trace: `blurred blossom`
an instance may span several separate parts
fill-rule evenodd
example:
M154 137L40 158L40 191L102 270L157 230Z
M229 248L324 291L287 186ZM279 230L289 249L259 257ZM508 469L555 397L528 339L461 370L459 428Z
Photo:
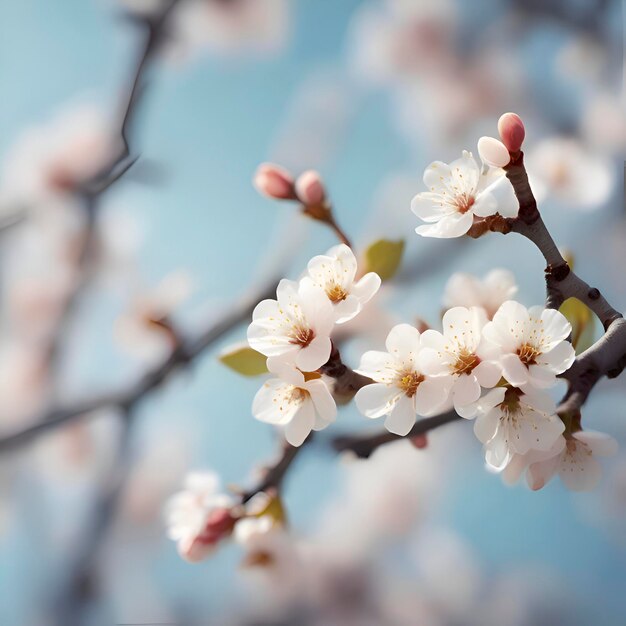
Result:
M350 62L359 78L369 82L382 83L408 78L425 73L436 72L440 66L447 63L451 54L456 23L456 8L451 1L432 2L421 0L384 0L365 3L354 16L348 41Z
M99 173L110 161L115 153L115 139L112 135L110 122L98 107L82 104L69 106L45 123L29 128L20 135L13 147L6 155L0 181L0 205L36 209L51 202L68 201L67 196L77 190L80 186Z
M596 150L605 151L622 156L626 145L626 117L624 113L625 105L623 97L606 92L593 92L586 101L582 116L581 131L588 145Z
M499 308L505 301L513 299L518 290L515 278L511 271L501 269L495 269L488 272L482 279L473 275L459 272L452 275L446 284L443 299L443 307L447 309L458 306L469 307L480 307L484 309L487 315L491 319Z
M190 275L182 269L168 274L154 288L136 294L127 311L118 318L115 327L115 338L124 350L145 361L152 362L162 359L175 347L178 340L173 320L176 311L192 293L193 285Z
M526 163L532 187L539 201L544 197L552 198L567 207L589 210L600 208L609 198L615 186L615 171L610 161L573 138L554 137L541 140L527 150Z
M272 53L281 49L288 39L290 23L290 8L288 0L180 0L172 13L167 52L176 60L187 60L205 52L227 54L250 53ZM163 0L119 0L131 10L139 14L149 15L160 11L169 3Z

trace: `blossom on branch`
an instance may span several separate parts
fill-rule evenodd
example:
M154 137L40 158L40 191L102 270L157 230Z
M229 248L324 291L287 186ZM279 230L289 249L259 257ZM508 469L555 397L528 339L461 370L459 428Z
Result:
M529 465L527 473L527 481L532 490L541 489L554 475L558 474L561 480L567 488L573 491L588 491L594 488L600 480L601 474L601 466L595 457L602 456L611 456L617 453L618 444L615 439L603 433L591 431L578 431L565 436L564 443L559 452L551 457L535 461Z
M357 281L357 263L354 253L346 244L341 244L332 248L324 255L316 256L309 261L307 268L308 274L302 281L311 281L314 286L323 290L333 306L337 324L341 324L354 318L362 309L365 304L376 294L381 284L381 278L374 272L369 272Z
M465 273L456 273L452 275L445 286L443 303L446 308L450 308L458 306L471 307L480 307L484 309L488 318L492 319L499 308L505 301L509 300L517 293L518 289L514 275L510 271L502 269L494 269L489 272L481 279L473 275Z
M283 278L277 288L277 300L267 299L260 302L253 311L253 320L248 328L247 335L250 346L266 356L293 360L300 370L310 372L316 370L328 361L331 350L330 334L334 323L335 314L333 307L325 292L309 281L294 282Z
M412 200L411 210L427 224L416 228L416 232L423 236L441 238L458 237L467 233L473 224L475 217L482 218L494 215L498 213L504 217L517 217L519 206L511 185L501 168L489 168L484 174L470 152L464 151L462 157L448 164L438 161L431 163L425 171L423 179L428 191L417 194Z
M237 518L231 510L235 503L231 497L220 492L220 480L214 472L193 472L186 477L184 490L171 497L166 506L166 518L168 529L168 536L177 543L179 553L185 559L192 562L200 561L213 552L219 542L231 534Z
M253 400L252 413L258 420L283 427L287 441L293 446L300 446L312 430L321 430L335 420L337 410L335 402L326 384L317 372L302 372L290 364L275 358L268 358L268 367L270 372L279 376L266 381Z
M363 355L357 372L374 380L374 384L366 385L357 392L355 399L358 408L366 417L375 418L386 416L385 426L390 432L404 436L410 431L416 420L416 415L427 416L436 412L444 403L449 393L450 382L447 378L426 376L419 368L419 355L423 347L422 338L418 330L407 324L400 324L392 328L386 340L387 352L369 351Z
M484 338L502 352L499 359L505 379L512 385L525 389L529 386L547 388L556 384L556 375L563 373L571 366L575 358L575 349L566 339L572 332L571 323L558 311L537 306L528 309L516 301L507 301L499 308L492 321L486 324L483 330Z
M456 411L463 416L464 407L477 401L481 394L481 387L488 388L494 387L501 379L501 369L497 361L499 355L497 348L486 343L482 336L482 330L487 321L487 317L483 309L476 307L468 308L456 307L447 311L443 317L443 333L430 329L425 331L421 337L422 350L419 355L419 366L423 373L445 379L449 382L448 387Z
M555 413L556 407L551 397L544 392L536 390L524 392L514 388L498 387L486 393L476 404L474 431L477 437L485 445L485 458L488 466L497 471L504 469L515 455L523 455L532 450L549 451L564 431L565 425Z

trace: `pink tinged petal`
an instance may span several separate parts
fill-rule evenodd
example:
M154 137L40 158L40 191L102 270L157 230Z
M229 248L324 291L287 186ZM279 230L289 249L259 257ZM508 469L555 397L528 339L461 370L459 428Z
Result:
M269 372L276 375L285 382L302 387L305 379L301 371L295 367L295 362L282 356L278 356L274 357L269 357L266 363Z
M522 474L527 469L527 455L513 454L508 464L502 473L503 482L508 485L512 485L518 482Z
M481 388L476 378L473 374L462 374L456 378L452 390L453 398L455 409L460 406L465 406L475 402L481 396Z
M304 277L300 282L298 287L299 305L307 323L319 335L329 335L334 324L334 314L333 307L324 290L316 286L309 277Z
M474 369L472 373L475 375L480 385L485 388L492 388L498 383L502 376L502 368L496 361L481 361Z
M381 279L379 275L374 272L369 272L362 277L359 281L355 283L352 289L352 294L360 300L362 305L368 302L378 291L381 285Z
M505 468L512 458L512 451L503 437L497 436L485 445L485 460L487 464L493 471L500 472Z
M549 414L554 414L556 411L556 405L553 398L546 392L542 390L533 389L527 390L521 398L521 403L538 411Z
M471 210L463 214L457 213L443 217L436 223L432 225L427 225L416 227L416 233L423 236L438 238L454 238L466 234L472 225L473 221L473 215Z
M585 446L578 444L575 450L571 451L567 448L561 456L559 468L559 475L562 481L567 488L573 491L589 491L596 487L601 478L601 467L598 461L591 456Z
M396 361L389 353L380 351L368 351L362 355L360 364L357 373L364 375L378 382L389 384L393 383L397 375L396 366Z
M494 215L498 211L498 207L496 199L489 191L485 190L477 196L471 209L473 214L479 217L486 217Z
M514 192L512 185L506 176L502 175L487 187L485 189L481 195L486 194L492 197L495 204L497 213L504 217L512 218L517 216L519 211L519 202Z
M528 369L529 375L528 384L532 387L536 387L540 389L546 389L552 387L556 384L556 377L554 373L544 366L538 365L530 365Z
M285 437L290 444L297 447L303 443L312 430L315 423L315 419L314 408L312 402L308 401L303 403L299 411L289 423L284 428Z
M314 170L308 170L301 174L296 181L295 186L297 195L301 202L306 205L315 205L320 204L324 201L326 194L325 188L319 173Z
M553 373L558 374L565 372L573 363L575 359L575 351L572 345L566 341L562 341L549 351L544 353L537 358L537 362L538 364L547 366Z
M346 299L334 304L335 324L342 324L349 321L358 315L362 308L362 304L356 296L352 295L348 295Z
M573 437L586 444L594 455L607 457L617 454L619 445L616 440L612 437L606 434L599 432L586 430L574 433Z
M404 395L401 391L394 387L379 383L375 383L367 386L360 389L355 396L355 402L358 409L364 416L374 419L390 413L399 399Z
M529 372L526 366L522 363L517 355L513 354L507 354L502 357L500 361L504 378L511 384L515 386L526 385L529 381Z
M478 415L474 423L474 432L479 441L484 444L490 441L496 434L498 428L501 411L495 408L482 415Z
M329 336L316 336L309 345L300 349L296 355L295 364L300 370L310 372L316 370L327 362L330 356L332 345Z
M447 377L435 377L431 378L427 378L419 384L414 397L415 407L415 412L421 416L428 416L434 414L439 410L449 397L451 386L451 380Z
M533 463L529 466L526 475L528 486L534 491L541 489L547 484L557 471L560 463L560 454L555 456L544 461Z
M327 386L320 378L306 383L306 388L310 394L310 396L316 411L325 423L333 422L336 417L337 411L336 403Z
M398 324L392 328L387 337L386 342L386 347L389 353L395 358L402 361L412 361L416 358L420 348L420 334L418 330L409 324Z
M357 260L351 248L345 244L339 244L328 251L328 256L335 258L341 275L343 276L342 285L349 285L353 283L357 270Z
M416 417L412 401L406 395L402 395L397 401L391 412L385 420L385 428L390 432L402 436L407 435L415 423Z
M277 287L277 296L278 302L282 305L286 305L291 302L298 301L299 299L298 290L299 286L298 282L287 279L281 279Z
M572 331L571 325L565 316L555 309L543 309L540 318L543 323L543 326L546 339L555 343L567 339Z
M498 130L503 143L510 152L514 153L520 150L525 137L525 129L522 119L516 114L511 112L507 112L500 117L498 123Z
M413 198L411 204L411 211L420 219L428 223L433 223L438 221L445 215L450 214L455 212L455 207L446 203L446 197L435 193L420 193Z
M253 183L256 189L262 194L272 198L281 199L289 199L294 198L294 182L290 173L282 167L269 163L264 163L259 166L254 176Z
M470 152L464 150L461 157L452 162L449 166L453 184L460 192L473 193L477 188L480 175L480 169L476 161Z
M438 352L442 352L445 351L445 347L448 343L443 335L439 332L432 329L428 329L421 334L420 345L424 348L432 349Z
M424 172L423 179L424 185L432 192L436 192L447 191L446 181L451 178L451 173L450 166L440 161L434 161L428 166Z
M273 424L284 424L290 421L298 411L304 400L305 399L293 394L294 386L279 379L270 379L260 388L254 398L252 406L252 412L255 418L263 422Z
M533 411L527 411L521 416L517 418L517 429L510 428L511 440L509 443L512 449L519 454L524 454L531 450L538 450L545 451L550 450L553 445L564 431L564 424L557 416L549 416Z
M507 165L510 161L510 157L509 152L502 142L492 137L484 136L478 140L478 152L480 157L484 163L491 167L501 168Z
M478 413L478 407L477 402L475 402L467 405L455 407L455 410L459 416L465 419L473 419Z
M451 372L451 366L453 365L453 361L448 354L439 352L430 348L424 348L418 353L417 364L419 371L426 375L430 376L449 375Z

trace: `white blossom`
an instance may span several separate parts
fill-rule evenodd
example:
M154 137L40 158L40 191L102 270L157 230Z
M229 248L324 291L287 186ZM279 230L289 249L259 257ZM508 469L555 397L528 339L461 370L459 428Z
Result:
M372 379L376 382L360 389L355 396L355 401L359 409L366 417L375 418L386 416L385 427L391 432L401 435L406 435L415 423L416 415L427 416L437 411L445 401L449 391L449 381L444 377L432 377L424 375L419 368L419 354L423 346L419 331L408 324L400 324L392 328L387 338L386 343L387 352L369 351L363 355L357 372Z
M537 306L528 309L515 301L507 301L497 311L492 321L487 323L483 330L484 337L501 351L500 360L505 379L514 386L524 388L530 385L540 388L552 387L556 382L556 375L563 373L571 366L575 358L574 347L565 339L570 335L572 328L564 315L555 310Z
M214 550L218 541L231 530L234 521L229 512L234 503L231 497L220 492L220 479L214 472L194 472L187 475L184 486L184 490L172 496L166 505L165 512L169 538L177 542L180 555L187 560L196 561L203 559Z
M346 244L341 244L332 248L324 255L316 256L310 260L307 267L308 275L302 280L310 280L317 287L323 290L333 305L336 318L336 323L340 324L351 320L361 311L363 307L377 292L381 284L381 279L375 272L369 272L356 281L357 263L354 253Z
M505 301L509 300L517 293L518 289L514 275L510 271L503 269L494 269L487 273L482 279L467 273L456 273L451 276L446 285L443 300L444 308L449 309L457 306L472 307L482 307L485 311L488 318L492 319L497 310Z
M458 237L468 232L474 221L474 217L486 217L498 213L505 217L516 217L519 206L512 187L503 170L496 168L489 168L484 174L470 152L464 151L462 157L449 164L438 161L431 163L425 171L423 179L428 191L417 194L412 200L411 208L414 213L427 224L416 228L417 233L424 236L442 238Z
M487 317L483 309L476 307L469 308L456 307L447 311L443 317L443 333L430 329L422 333L421 340L422 349L418 359L419 367L424 374L447 379L455 410L462 416L464 407L479 400L481 387L490 388L495 386L501 378L501 369L496 360L499 355L497 349L484 341L482 337L482 329L487 322Z
M549 450L564 430L564 423L555 415L556 407L552 398L544 392L533 390L524 393L516 389L498 387L487 392L476 404L476 420L474 426L474 431L477 437L485 446L485 458L488 466L497 471L504 469L515 454L523 455L532 450Z
M603 433L591 431L579 431L565 436L564 445L558 453L550 458L539 460L529 465L527 473L527 481L532 490L540 489L557 473L565 486L572 491L588 491L593 489L598 483L601 477L601 467L596 457L601 456L610 456L616 454L618 445L615 439Z
M284 427L286 441L295 446L301 445L312 430L321 430L335 420L337 410L335 402L326 384L316 372L304 374L292 365L271 357L268 361L268 369L279 377L266 381L254 398L252 408L253 415L260 421Z
M253 311L253 320L248 328L247 335L250 346L259 352L269 357L279 356L294 360L297 367L303 371L314 371L327 362L331 351L330 333L334 323L334 310L324 291L316 287L309 281L294 282L283 278L277 288L277 300L267 299L260 302Z

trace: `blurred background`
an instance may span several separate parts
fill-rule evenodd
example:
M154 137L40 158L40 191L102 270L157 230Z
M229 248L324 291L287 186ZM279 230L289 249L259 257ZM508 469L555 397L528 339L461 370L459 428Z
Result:
M20 0L4 7L0 36L0 438L59 416L54 411L128 387L167 358L172 336L146 323L147 312L159 311L182 335L191 337L232 312L233 303L264 288L276 276L298 277L308 259L335 244L332 234L288 205L259 196L250 182L258 164L269 159L296 172L315 167L324 177L340 223L356 243L357 252L381 236L407 241L401 270L381 291L358 337L348 342L343 358L354 367L363 350L381 347L389 328L398 321L438 323L445 283L455 271L483 274L496 266L514 271L526 306L544 301L543 262L528 240L496 234L476 240L429 240L416 237L409 200L422 189L422 171L433 160L451 161L485 134L495 135L499 114L515 110L527 124L526 161L548 227L586 280L597 285L618 308L626 302L624 189L623 14L619 0L341 0L180 0L160 37L126 127L132 164L124 159L113 185L85 191L120 148L120 116L148 31L146 26L166 5L158 0ZM283 491L292 534L310 550L306 578L289 571L251 571L241 567L242 551L230 544L199 565L183 562L165 532L161 509L189 470L214 469L227 484L249 485L256 469L275 452L276 434L250 416L250 403L261 381L229 371L217 358L224 347L245 339L245 323L239 324L124 414L105 408L0 444L0 621L6 625L139 623L484 625L623 624L626 611L626 452L606 461L601 486L590 494L569 494L557 480L535 494L522 485L510 488L484 469L480 446L466 423L455 423L433 433L424 451L400 441L381 449L367 461L336 456L328 443L334 434L377 429L350 406L298 458ZM584 424L626 442L624 378L600 383L584 408Z

